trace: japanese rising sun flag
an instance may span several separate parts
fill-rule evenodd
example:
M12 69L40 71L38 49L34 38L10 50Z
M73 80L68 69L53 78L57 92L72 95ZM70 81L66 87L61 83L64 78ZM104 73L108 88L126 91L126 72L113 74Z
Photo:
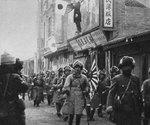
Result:
M97 59L96 58L96 54L94 53L95 54L91 54L93 55L92 58L92 62L90 74L90 83L89 81L90 85L90 90L93 91L97 89L98 81L98 70L96 61Z

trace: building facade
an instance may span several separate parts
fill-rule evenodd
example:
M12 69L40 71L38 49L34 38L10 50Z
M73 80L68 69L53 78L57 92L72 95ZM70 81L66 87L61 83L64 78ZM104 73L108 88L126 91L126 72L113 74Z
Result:
M50 50L48 46L48 41L51 40L51 39L54 34L54 24L55 20L54 15L55 17L54 8L55 10L54 4L54 0L39 0L38 3L38 30L37 47L37 73L42 72L44 71L46 67L45 68L45 64L44 53Z
M60 67L63 66L68 63L69 64L72 59L72 57L69 51L68 50L67 37L67 33L65 28L67 24L67 14L63 15L60 13L59 12L57 5L58 5L58 1L56 0L42 0L38 3L40 4L39 11L40 9L39 20L39 35L38 33L39 39L38 43L39 65L39 72L42 71L42 72L48 70L56 70ZM66 53L67 51L67 55Z
M119 60L125 55L131 56L135 59L136 63L135 70L134 68L134 73L141 78L142 81L146 79L148 77L148 73L149 61L149 51L148 49L150 37L149 38L150 28L150 4L149 0L122 0L120 1L115 1L115 4L118 9L118 10L114 12L117 14L115 24L117 28L115 32L114 30L113 33L112 37L104 47L105 52L109 55L109 64L110 66L117 65L118 67Z
M56 70L60 67L63 67L72 63L77 59L81 61L89 71L91 66L92 60L91 60L93 51L96 53L97 63L98 69L105 69L109 72L110 67L114 65L118 66L119 60L125 55L133 56L136 62L136 66L134 72L138 76L143 80L148 77L147 70L150 65L149 46L150 17L150 4L149 0L99 0L79 0L77 1L80 5L78 10L81 15L81 18L79 22L81 27L81 32L77 32L79 27L75 21L75 8L68 12L69 13L61 14L57 13L57 2L53 0L42 0L41 5L41 14L40 18L39 35L39 41L38 51L42 56L40 65L43 69L48 70ZM74 0L64 0L67 4L74 3ZM53 41L57 48L55 51L52 51ZM43 10L44 6L48 9Z
M23 70L22 71L23 75L30 76L34 74L35 72L34 65L35 67L35 62L34 58L29 58L31 59L25 60L23 62Z

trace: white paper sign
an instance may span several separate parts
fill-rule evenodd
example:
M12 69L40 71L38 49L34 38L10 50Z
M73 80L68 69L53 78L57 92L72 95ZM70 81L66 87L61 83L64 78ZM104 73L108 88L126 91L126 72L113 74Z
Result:
M112 28L113 26L113 0L104 0L104 27Z

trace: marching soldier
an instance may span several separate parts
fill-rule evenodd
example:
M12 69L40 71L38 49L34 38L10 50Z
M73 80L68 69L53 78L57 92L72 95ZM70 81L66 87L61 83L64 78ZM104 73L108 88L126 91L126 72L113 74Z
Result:
M110 87L112 83L111 79L112 80L116 75L120 74L120 71L118 67L116 66L112 66L110 69L110 76L107 80L107 82L109 85ZM115 123L116 120L115 111L114 111L110 113L109 116L109 120Z
M37 74L37 75L33 80L34 85L33 89L34 99L34 106L40 107L39 106L39 104L42 102L44 102L43 94L44 82L43 76L41 74Z
M69 120L68 119L68 112L69 112L67 108L66 107L67 103L68 105L68 99L66 99L67 97L66 98L67 94L66 93L62 91L62 94L65 94L63 96L65 100L62 108L62 119L65 121ZM71 74L71 67L69 66L65 66L64 69L63 83L63 87L67 77L68 76Z
M24 111L25 109L24 102L20 99L19 99L18 95L27 91L28 87L26 84L22 83L21 72L22 67L23 69L23 63L17 59L16 62L12 56L6 53L4 53L1 58L0 73L0 125L25 125L25 115Z
M52 71L50 73L49 88L49 92L46 94L48 94L47 97L48 101L48 105L49 105L53 102L53 98L54 92L53 83L54 83L56 79L55 78L55 73L56 72Z
M108 95L107 106L107 112L112 112L114 109L117 116L116 123L116 125L141 125L141 115L142 103L142 99L140 89L140 83L139 78L132 74L132 70L134 69L135 65L135 61L132 57L126 56L125 56L120 60L119 67L121 69L122 73L114 77L112 80L113 85L112 86L110 90Z
M50 104L50 100L49 96L50 86L49 84L50 80L50 72L48 71L46 71L45 82L45 87L46 93L48 104L49 106Z
M47 74L45 82L46 80L46 87L47 99L49 107L52 101L53 96L52 92L51 88L52 90L52 81L54 78L55 74L52 70L52 72L47 71Z
M148 79L143 82L142 89L143 95L144 109L144 121L143 119L144 123L143 125L148 125L148 124L150 121L150 78ZM150 67L148 73L149 75L150 73Z
M95 109L97 108L98 115L99 117L103 117L102 110L103 106L106 105L107 96L109 88L109 86L107 86L107 82L105 70L100 70L99 73L99 80L97 88L94 94L99 95L97 96L98 98L94 100L92 98L91 103L93 109L91 111L91 118L92 122L94 120L93 115L94 117Z
M119 74L120 72L118 67L116 66L112 66L110 70L111 78L112 78Z
M58 71L58 75L55 79L52 87L54 88L53 102L54 102L56 107L57 115L59 118L63 116L62 115L60 112L63 105L63 103L61 99L62 95L61 97L61 93L63 85L63 68L59 68Z
M81 72L83 68L83 64L81 62L77 61L76 60L73 64L74 71L73 74L69 75L66 79L64 87L64 90L68 90L69 109L70 109L69 112L69 116L68 125L72 125L74 117L75 114L76 116L76 125L80 125L81 117L83 109L84 109L85 99L84 97L88 91L89 87L87 77L81 73Z
M86 94L85 99L85 106L87 117L87 121L91 121L91 110L90 97L90 92ZM88 71L84 68L83 67L82 74L85 75L87 78L88 76ZM88 77L88 81L89 83L89 79Z

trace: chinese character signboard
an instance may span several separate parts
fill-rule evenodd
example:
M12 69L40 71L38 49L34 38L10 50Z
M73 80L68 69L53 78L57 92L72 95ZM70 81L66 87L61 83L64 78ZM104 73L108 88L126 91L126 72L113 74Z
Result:
M101 30L97 29L99 30L96 30L88 34L82 36L76 39L74 39L70 41L69 42L71 46L74 51L79 51L91 48L95 48L96 46L101 45L107 42L105 35L103 34Z
M103 24L104 28L113 28L113 22L114 24L113 20L114 22L113 17L113 11L114 7L113 9L114 5L113 7L114 3L114 0L103 0L104 10L103 8L104 13L103 20Z
M76 39L76 41L82 50L92 47L95 47L96 46L94 40L90 34L86 34L88 35L85 35L81 37Z

